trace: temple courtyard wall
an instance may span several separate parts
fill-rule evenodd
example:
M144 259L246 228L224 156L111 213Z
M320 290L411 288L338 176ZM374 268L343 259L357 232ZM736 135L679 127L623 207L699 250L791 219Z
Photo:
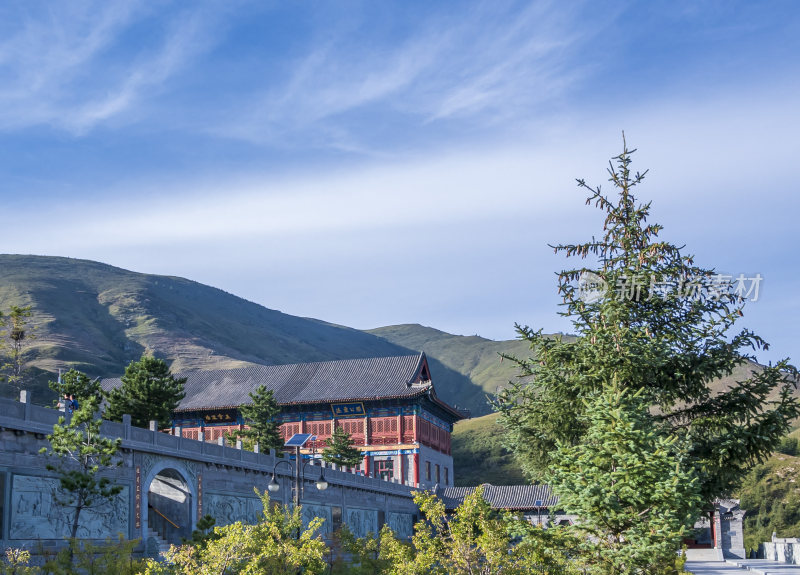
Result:
M118 455L121 465L101 473L123 489L113 500L96 509L84 510L77 537L96 540L116 539L119 534L128 539L141 539L139 551L154 554L165 541L179 543L181 537L188 537L201 516L211 514L219 526L237 521L255 522L262 512L262 502L254 490L265 491L274 473L281 489L270 494L270 501L287 504L293 501L294 461L275 466L278 462L287 460L273 453L260 453L180 437L132 426L128 423L102 422L102 435L123 439ZM40 454L41 449L48 446L47 438L62 412L33 405L23 393L20 401L0 400L0 548L25 548L32 551L53 550L64 545L70 531L71 509L57 503L67 495L61 492L56 474L46 468L55 458ZM324 474L329 487L322 492L314 486L323 468L316 465L305 465L301 502L305 521L317 516L324 518L323 531L327 534L344 523L358 536L378 531L386 523L401 537L410 537L418 512L408 486L325 467Z

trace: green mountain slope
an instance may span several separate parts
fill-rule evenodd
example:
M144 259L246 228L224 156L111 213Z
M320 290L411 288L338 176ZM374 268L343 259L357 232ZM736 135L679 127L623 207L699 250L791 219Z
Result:
M528 483L524 477L520 468L515 462L512 454L502 447L503 428L497 423L498 415L497 413L458 422L455 426L452 437L452 453L454 461L454 480L456 486L474 486L483 483L490 483L496 485L511 485Z
M37 339L32 343L36 357L33 363L43 369L72 364L94 372L117 373L146 348L175 361L173 368L178 370L235 366L247 363L285 363L406 353L407 349L354 329L274 311L214 288L182 278L141 274L90 261L53 257L0 255L0 306L7 308L11 303L33 304L37 320Z
M743 482L738 495L741 501L741 507L747 511L744 522L744 531L745 547L749 549L758 549L759 544L770 540L773 532L779 537L800 537L800 485L797 481L800 464L798 445L800 441L800 428L790 433L780 446L778 451L763 463L757 466L751 471Z
M170 360L174 371L236 367L251 363L272 364L405 354L412 350L358 330L274 311L217 289L181 278L135 273L96 262L57 257L0 255L0 310L7 310L11 304L34 306L34 339L29 342L26 358L34 373L75 367L95 376L120 375L127 364L147 350Z

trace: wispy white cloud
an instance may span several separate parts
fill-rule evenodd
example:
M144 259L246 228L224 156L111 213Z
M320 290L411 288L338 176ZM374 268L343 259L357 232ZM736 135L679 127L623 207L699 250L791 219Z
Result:
M363 31L353 30L352 23L337 29L335 23L326 22L325 31L288 65L292 71L284 81L272 79L265 88L251 95L244 115L223 117L209 129L226 136L260 142L291 144L298 140L337 147L340 141L365 146L371 126L350 116L353 112L378 109L387 122L396 114L417 126L453 118L467 119L478 126L517 116L526 109L559 97L567 88L582 77L584 70L574 62L575 50L591 39L591 34L575 32L576 12L541 0L523 9L494 2L467 6L463 11L432 15L405 36L392 43L353 41Z
M164 24L165 33L154 41L151 36L133 43L135 47L122 46L120 40L126 34L136 34L135 26L153 15L147 7L135 2L73 2L49 4L17 12L12 19L10 9L4 25L0 25L5 37L0 44L0 129L10 130L39 125L51 125L82 135L102 122L119 117L139 103L147 91L156 90L189 59L203 50L210 43L205 32L207 13L197 10L178 15Z
M630 144L640 147L636 167L653 169L647 183L649 196L655 193L659 211L686 221L705 218L704 212L715 205L718 214L750 197L755 186L769 186L760 192L762 201L783 196L781 186L792 179L792 141L800 127L791 89L780 98L775 88L767 93L721 94L704 102L681 100L659 102L599 118L553 119L555 126L540 134L523 134L517 142L449 148L425 160L377 162L373 166L276 176L223 172L214 177L184 175L179 182L121 184L114 197L127 199L75 204L72 208L60 207L62 225L21 240L25 243L52 244L55 234L64 248L83 249L95 241L77 229L90 230L107 245L143 246L202 241L234 242L262 238L291 238L305 245L303 238L347 234L399 233L410 227L429 228L456 222L492 225L529 213L539 225L561 227L551 217L575 204L573 177L584 177L592 183L604 183L606 159L620 150L620 128L627 129ZM137 194L126 194L126 186L150 187L154 194L144 203ZM757 117L741 113L749 107L763 110ZM772 208L763 204L749 216ZM67 226L76 225L74 232L64 233ZM700 209L686 211L687 202Z

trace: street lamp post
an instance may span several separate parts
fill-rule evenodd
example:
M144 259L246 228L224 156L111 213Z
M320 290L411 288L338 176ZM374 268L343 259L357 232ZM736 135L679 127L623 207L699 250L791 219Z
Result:
M303 489L302 474L303 476L305 468L311 462L305 462L301 464L301 460L298 453L295 466L294 497L295 507L299 507L301 499L301 493ZM275 493L280 489L280 485L276 480L276 471L278 466L282 463L289 465L291 470L291 463L287 460L282 460L275 463L271 480L267 487L270 492ZM323 491L328 488L328 483L324 477L324 468L321 468L320 476L315 483L316 489Z

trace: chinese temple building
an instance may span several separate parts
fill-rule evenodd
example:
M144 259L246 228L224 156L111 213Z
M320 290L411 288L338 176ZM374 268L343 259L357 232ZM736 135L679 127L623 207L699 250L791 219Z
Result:
M454 423L464 416L436 396L426 356L421 353L415 355L240 368L186 373L185 396L173 414L172 431L186 437L213 441L246 426L238 408L251 401L249 395L262 385L272 392L281 409L279 420L284 441L296 433L310 433L317 437L303 449L303 457L318 457L337 424L350 434L364 458L360 470L365 474L395 482L424 488L436 485L453 485L453 462L451 454L451 434ZM121 385L117 379L103 381L104 389Z

